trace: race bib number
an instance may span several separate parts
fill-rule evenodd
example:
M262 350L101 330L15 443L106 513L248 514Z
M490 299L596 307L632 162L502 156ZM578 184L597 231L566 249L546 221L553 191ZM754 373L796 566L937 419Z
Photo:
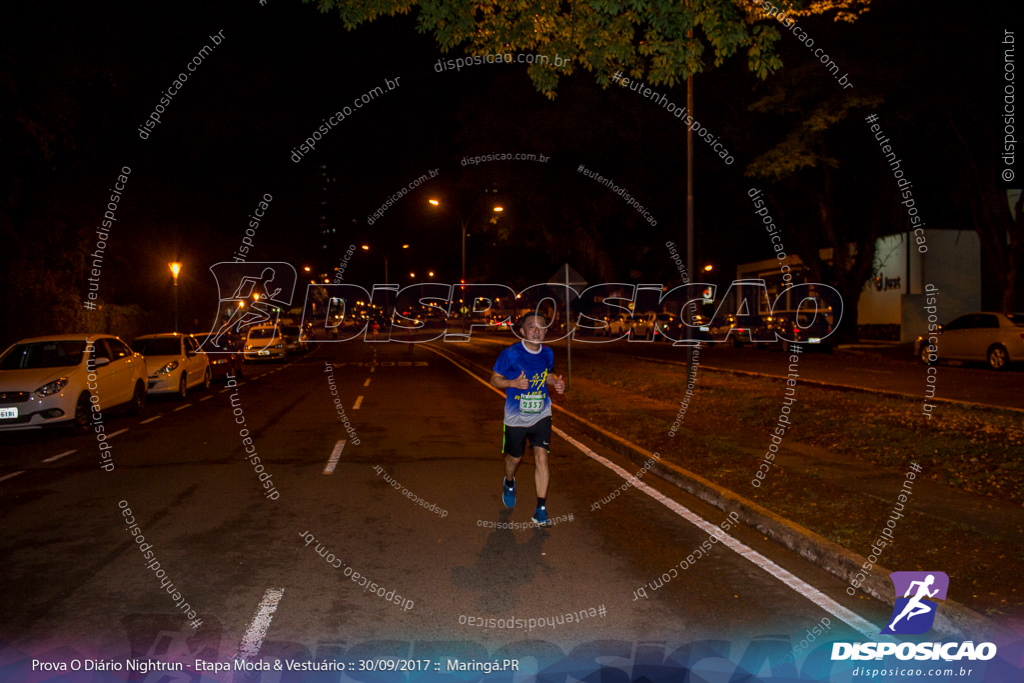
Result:
M520 394L520 413L539 413L543 409L544 399L543 393Z

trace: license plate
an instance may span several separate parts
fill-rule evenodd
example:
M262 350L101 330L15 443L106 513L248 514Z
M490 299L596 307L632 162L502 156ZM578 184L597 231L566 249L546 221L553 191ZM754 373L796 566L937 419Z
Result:
M270 354L269 350L259 350L258 353L259 356L265 356Z
M19 415L17 406L10 408L0 408L0 419L17 419Z

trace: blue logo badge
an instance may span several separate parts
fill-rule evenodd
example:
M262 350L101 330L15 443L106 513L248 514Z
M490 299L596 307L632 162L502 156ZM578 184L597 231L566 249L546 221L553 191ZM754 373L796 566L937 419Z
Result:
M896 599L890 623L880 633L885 634L898 634L905 635L924 634L932 628L938 605L932 599L945 600L950 579L946 573L937 571L913 572L891 572L890 578L894 584Z

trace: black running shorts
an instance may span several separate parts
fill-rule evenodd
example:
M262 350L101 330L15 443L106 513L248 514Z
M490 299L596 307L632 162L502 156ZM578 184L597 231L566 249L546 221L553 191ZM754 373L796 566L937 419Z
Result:
M528 437L533 448L542 447L550 452L550 446L552 426L552 418L548 416L529 427L513 427L503 424L504 430L502 452L516 458L521 458L525 449L525 443Z

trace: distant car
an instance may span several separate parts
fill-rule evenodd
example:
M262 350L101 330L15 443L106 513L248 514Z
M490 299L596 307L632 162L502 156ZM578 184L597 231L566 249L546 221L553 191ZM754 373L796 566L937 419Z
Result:
M629 332L631 339L653 339L655 335L656 324L656 314L652 312L634 313L630 320L631 324Z
M260 325L250 328L243 349L243 357L245 361L284 359L288 353L286 340L278 325Z
M915 355L925 364L944 360L955 360L985 362L993 370L1006 370L1012 363L1024 360L1024 313L1005 314L997 312L982 312L963 315L944 325L939 325L937 344L933 349L926 336L916 338L914 349Z
M770 316L750 315L729 316L731 324L726 334L728 339L734 348L741 348L744 344L753 342L757 348L764 348L765 343L770 343L776 339L774 321Z
M693 315L692 321L689 327L676 315L672 313L658 313L657 318L657 324L654 337L655 341L668 341L672 342L683 341L706 341L710 339L708 323L704 316L698 313Z
M788 352L793 344L800 344L804 352L816 350L827 353L833 352L833 326L825 315L802 313L787 313L773 317L767 317L762 330L755 332L759 337L769 339L775 334L774 345ZM761 346L773 346L772 341Z
M225 380L229 374L238 379L243 376L242 342L236 338L226 336L221 338L219 346L220 351L213 351L207 354L212 377L213 381ZM192 334L193 340L202 348L203 340Z
M145 359L116 337L103 334L70 334L24 339L10 346L0 357L0 430L28 429L51 425L70 425L81 431L89 429L94 402L102 413L115 406L127 403L136 414L144 408L147 390L147 367Z
M132 343L133 349L144 356L149 369L148 390L150 394L177 394L180 399L185 399L189 389L195 387L209 388L212 378L212 372L207 354L199 352L197 343L191 336L175 333L165 333L141 336Z
M297 325L284 325L279 328L285 340L287 353L294 354L301 354L308 351L310 342L308 333Z
M616 315L609 318L607 327L605 329L605 336L610 336L619 337L630 329L630 320L629 316L623 315Z

